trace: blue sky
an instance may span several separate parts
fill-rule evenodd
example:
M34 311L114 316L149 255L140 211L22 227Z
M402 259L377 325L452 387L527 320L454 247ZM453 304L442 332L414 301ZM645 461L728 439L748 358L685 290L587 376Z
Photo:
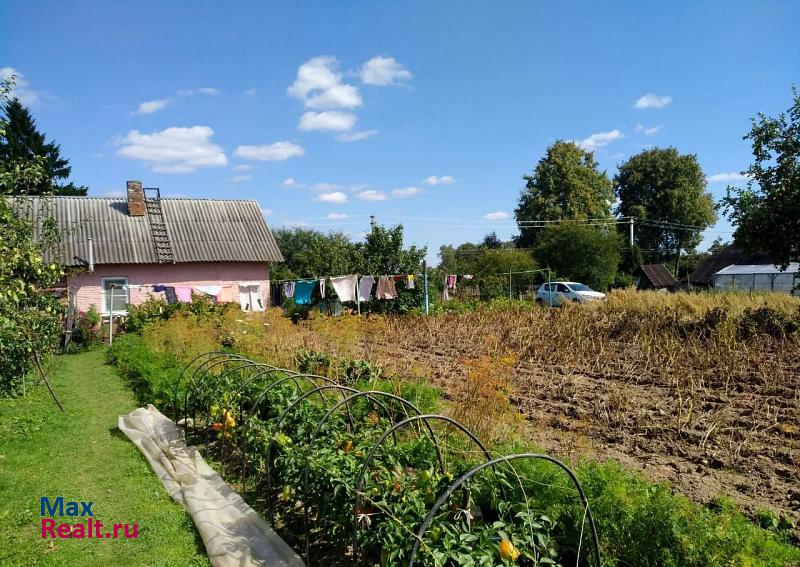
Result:
M90 195L121 195L127 178L162 188L162 195L258 199L272 226L299 224L346 231L358 239L374 213L379 223L404 223L408 242L429 246L432 261L440 245L479 239L492 229L505 239L514 233L513 211L526 175L554 139L573 139L594 150L599 163L612 176L619 162L649 146L674 146L684 153L697 153L715 198L724 195L726 182L750 164L750 147L742 138L757 111L775 114L791 105L791 83L800 81L800 3L794 2L290 2L66 2L8 1L0 4L0 67L21 77L17 94L29 105L42 130L57 141L73 166L73 181L90 186ZM705 245L718 234L729 239L731 228L724 220L706 234Z

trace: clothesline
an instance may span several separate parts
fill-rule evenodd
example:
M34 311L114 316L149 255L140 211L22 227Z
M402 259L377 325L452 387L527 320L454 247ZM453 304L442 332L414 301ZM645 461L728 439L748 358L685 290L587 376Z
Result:
M325 279L329 279L353 275L359 277L366 275L371 275L375 277L373 274L368 274L354 273L352 274L347 274L335 276L319 276L296 278L292 278L276 280L270 280L270 283L279 284L290 282L309 281ZM398 273L396 274L383 274L389 277L398 277L411 275L423 277L424 273Z

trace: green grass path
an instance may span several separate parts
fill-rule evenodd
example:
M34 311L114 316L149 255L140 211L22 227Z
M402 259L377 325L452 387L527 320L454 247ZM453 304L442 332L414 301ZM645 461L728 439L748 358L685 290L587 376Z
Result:
M60 414L44 387L37 389L25 399L0 399L0 565L89 565L106 566L129 565L157 566L209 565L203 546L190 517L179 505L171 500L139 451L116 427L118 415L127 413L138 407L133 395L113 368L105 364L103 351L57 357L50 370L51 381L68 413ZM107 525L115 523L138 523L138 539L73 539L41 540L40 500L42 496L79 501L92 501L94 517ZM77 523L86 519L65 518L64 523Z

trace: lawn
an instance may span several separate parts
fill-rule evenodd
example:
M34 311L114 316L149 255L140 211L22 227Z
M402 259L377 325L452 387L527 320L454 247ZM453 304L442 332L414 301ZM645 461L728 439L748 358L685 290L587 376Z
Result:
M36 389L25 399L0 399L0 561L0 565L209 565L204 549L190 516L176 503L171 500L139 451L116 427L118 415L128 413L137 406L133 395L113 368L105 364L103 351L58 357L52 366L51 379L67 411L60 413L44 387ZM91 501L94 520L107 525L117 523L138 524L138 539L41 539L40 497L52 499L62 495L65 501ZM56 522L79 523L87 518L65 518Z

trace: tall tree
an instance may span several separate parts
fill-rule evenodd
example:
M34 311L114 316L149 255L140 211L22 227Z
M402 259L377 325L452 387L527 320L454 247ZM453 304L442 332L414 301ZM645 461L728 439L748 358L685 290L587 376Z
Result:
M633 218L637 221L636 240L638 246L650 261L662 261L670 256L675 262L675 272L678 272L681 251L694 249L700 243L702 230L710 226L717 220L716 207L711 194L706 191L706 179L695 155L682 155L674 148L653 148L641 152L622 164L614 180L619 204L616 210L620 215Z
M366 236L364 243L358 247L363 257L359 272L379 275L384 274L415 274L419 269L427 251L426 247L418 248L414 245L406 249L403 242L403 225L397 225L389 228L375 224Z
M752 119L751 131L743 138L751 140L754 162L745 172L749 178L746 188L729 187L724 203L727 215L736 226L735 238L736 242L753 251L758 250L769 253L776 262L785 266L790 262L800 260L800 93L794 85L792 106L776 118L768 117L762 113Z
M44 134L37 130L36 123L28 110L18 100L14 97L3 104L3 119L6 125L5 132L0 138L0 162L11 168L17 163L22 163L40 157L44 173L36 182L26 179L19 179L11 190L11 194L41 195L45 194L66 195L86 195L87 187L78 187L67 181L71 171L69 160L61 156L60 147L52 141L47 142Z
M12 188L22 184L35 184L47 177L41 156L33 155L27 158L22 157L11 163L0 161L0 362L0 394L15 393L21 384L24 393L24 376L39 362L39 358L56 349L61 335L61 316L63 307L57 299L41 290L55 284L64 274L61 266L47 259L47 252L60 238L55 220L51 218L43 220L41 226L35 227L26 213L26 203L7 198ZM0 84L0 101L7 101L12 85L5 81ZM7 125L0 117L0 138L4 135Z
M313 229L301 228L279 228L273 233L286 262L274 266L270 272L275 280L346 274L357 271L358 253L356 244L350 241L346 234L339 232L324 233Z
M584 224L560 224L543 229L533 254L539 266L553 269L556 277L571 279L588 285L599 290L605 290L613 283L616 276L620 259L621 238L618 232L611 226L588 226Z
M535 244L541 229L527 226L525 221L542 220L582 219L610 217L612 203L614 195L612 182L606 174L600 170L592 152L587 152L573 142L559 140L548 148L545 156L538 163L532 175L523 176L526 186L521 195L515 213L520 232L518 239L518 246L525 247Z

